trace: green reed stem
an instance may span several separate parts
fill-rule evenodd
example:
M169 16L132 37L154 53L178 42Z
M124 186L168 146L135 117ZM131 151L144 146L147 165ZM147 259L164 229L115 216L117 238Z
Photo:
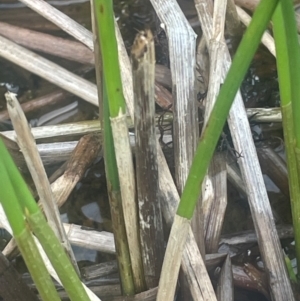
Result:
M67 254L51 228L48 224L44 216L37 206L37 212L27 214L27 220L32 230L38 239L42 246L49 259L61 281L63 286L67 293L71 301L91 301L87 294Z
M111 0L95 0L95 11L97 18L99 36L102 42L100 46L103 59L103 69L106 87L109 98L109 103L110 117L116 117L120 112L125 114L125 107L126 109L123 93L118 56L118 52L117 43L115 35L114 21L113 4Z
M8 217L10 221L15 228L14 235L26 254L21 253L24 257L28 256L34 260L28 261L28 266L29 270L35 272L36 267L35 256L39 256L32 250L34 246L27 247L23 240L19 241L20 231L22 227L26 228L23 213L26 217L31 228L39 240L44 250L56 271L67 293L72 301L90 301L76 272L73 267L69 258L65 252L63 247L46 221L17 168L6 148L2 140L0 138L0 158L2 159L1 166L1 175L0 182L3 188L1 190L3 197L0 196L1 201ZM43 281L49 285L49 290L46 292L40 292L41 296L48 296L51 286L46 280L46 276L41 276L45 278ZM30 243L31 234L22 234L22 238L26 237ZM9 194L14 201L7 205ZM45 300L61 300L54 297L51 299L42 299ZM48 276L52 284L51 278L46 270ZM3 195L8 191L8 196ZM23 220L24 225L19 223ZM30 253L34 254L33 258Z
M273 15L273 28L276 48L277 66L281 99L282 121L284 133L284 139L286 151L289 180L289 185L294 231L297 264L299 267L300 259L300 210L299 161L297 158L295 150L298 151L297 134L299 126L300 111L299 102L300 92L299 88L300 84L300 66L298 66L300 59L300 51L298 43L298 38L295 25L293 4L291 0L280 1Z
M117 42L115 32L113 6L112 0L95 0L95 10L102 57L103 71L107 96L108 100L109 113L112 129L112 133L115 151L115 156L118 168L119 181L122 199L122 206L129 248L132 271L135 292L142 292L145 286L143 276L143 270L141 254L139 242L139 235L135 195L135 179L132 155L126 121L125 99L123 93L119 63Z
M60 299L53 283L31 234L25 223L25 220L14 189L5 166L3 163L6 157L1 156L4 145L1 139L0 140L0 193L0 200L13 232L14 237L25 262L32 277L36 285L38 291L43 301L60 301Z

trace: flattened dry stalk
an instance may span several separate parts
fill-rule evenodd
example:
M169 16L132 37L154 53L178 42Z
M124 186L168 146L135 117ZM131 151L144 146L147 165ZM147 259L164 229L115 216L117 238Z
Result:
M86 229L82 229L82 226L77 225L73 224L68 224L64 223L64 228L67 234L69 241L74 245L86 248L87 249L96 250L100 252L111 254L116 254L116 252L113 234L109 232L101 231L101 232L94 230Z
M249 10L253 12L257 6L259 2L259 0L250 0L252 1L246 0L235 0L235 4L241 7L245 7L248 11Z
M122 86L124 95L126 102L127 109L132 120L134 119L134 103L133 86L132 75L131 64L128 56L127 53L121 33L116 20L115 21L115 33L117 41L118 52L119 60L120 71L122 82Z
M49 224L59 240L65 248L71 259L74 267L79 275L80 275L76 260L60 219L59 211L52 193L48 179L40 157L33 137L31 133L25 116L16 97L13 93L9 92L5 94L8 111L18 137L18 143L22 151L39 195L42 203L43 208Z
M224 35L225 17L227 0L218 0L214 2L213 30L212 37L209 42L210 64L210 71L209 80L210 78L208 89L205 108L204 121L203 130L206 125L212 109L215 103L222 81L222 64L219 62L222 62L224 55L225 44L224 41Z
M213 32L213 36L209 44L209 55L210 59L209 76L209 83L206 101L205 106L204 121L203 130L204 131L209 118L211 112L216 100L222 81L222 65L221 63L224 55L224 51L225 45L223 41L224 35L225 18L226 8L227 1L221 0L217 0L214 4ZM196 218L200 219L202 215L198 216L195 215L192 221L192 227L194 234L199 236L199 226L198 228L195 220ZM202 191L202 203L215 200L215 198L205 198L205 188ZM202 187L209 185L210 180L207 174L203 182ZM201 251L201 243L198 238L197 243ZM196 212L199 211L199 203L196 208ZM204 225L204 232L206 231L205 229L208 225ZM209 250L206 251L210 253L211 247L209 252Z
M226 209L227 205L227 180L226 163L225 159L223 155L219 153L216 153L211 163L209 171L209 176L212 182L212 186L214 187L214 193L211 199L211 204L203 203L203 212L205 224L205 239L206 249L207 253L217 253L218 249L219 241L221 233Z
M100 277L104 277L118 272L118 265L116 260L111 260L113 261L101 262L103 263L94 264L91 266L87 266L82 268L82 273L84 277L87 280L91 280Z
M143 267L139 241L139 237L137 209L135 190L135 178L132 158L131 149L126 121L126 116L120 109L119 115L110 119L112 130L119 176L120 185L122 200L122 204L128 243L132 267L132 271L134 276L134 282L137 293L143 291L144 287Z
M217 289L217 297L219 301L233 301L234 299L233 280L232 269L231 260L229 255L227 255L226 259L221 270L221 271L218 282Z
M157 287L163 258L164 246L164 242L159 194L158 177L157 150L157 142L155 124L154 75L155 77L155 58L153 37L151 31L147 30L138 34L135 40L131 51L133 75L133 82L135 102L135 123L136 145L136 173L139 211L140 235L144 272L147 289Z
M194 300L200 301L204 301L208 300L213 301L217 301L217 299L208 274L204 261L197 245L193 234L190 228L185 246L183 253L181 266L190 289L191 294Z
M271 300L270 294L269 294L267 277L266 277L265 273L259 270L251 264L248 263L243 266L232 265L233 277L233 282L235 287L239 287L240 288L258 292L262 293L266 298L267 300Z
M181 193L185 184L198 141L198 121L196 103L196 97L194 88L195 74L194 70L195 64L196 35L183 14L178 4L175 0L150 0L159 18L166 28L168 39L172 77L172 91L174 99L174 144L175 166L175 174L176 182L179 192Z
M282 119L281 108L279 107L275 108L250 108L246 110L248 118L251 118L251 121L254 121L263 123L282 122Z
M161 274L161 276L159 283L158 292L156 301L160 301L173 300L177 282L178 273L173 273L174 270L178 271L181 262L181 258L187 237L187 233L189 233L190 224L190 220L179 215L175 215L174 221L171 230L163 263L162 271L166 271Z

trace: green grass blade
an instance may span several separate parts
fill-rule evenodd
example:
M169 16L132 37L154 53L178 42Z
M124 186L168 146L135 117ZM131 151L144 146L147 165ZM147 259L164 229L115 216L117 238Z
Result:
M12 228L14 236L22 256L35 283L41 297L43 301L61 301L57 293L54 285L47 270L31 234L26 226L24 217L12 184L10 181L6 168L3 163L3 157L0 157L0 200L6 215Z
M287 255L284 256L288 272L291 282L293 282L295 285L297 282L297 278L294 271L291 261Z
M15 193L18 200L24 200L22 199L30 200L32 200L26 204L27 208L30 212L35 210L35 201L24 180L19 171L1 138L0 139L0 157L7 171L10 180L13 186L14 192Z
M25 225L23 214L13 187L9 178L6 168L3 163L3 158L1 155L0 160L0 200L2 204L4 210L8 219L14 234L15 235L20 235L23 231L26 226ZM0 141L0 145L1 143L3 141ZM1 149L1 144L0 147Z
M276 59L278 75L280 91L281 102L281 106L285 106L291 104L292 95L291 94L291 84L292 82L290 68L290 62L289 64L290 59L288 47L288 38L287 33L285 29L285 22L282 14L281 5L280 1L274 13L273 18L273 30L274 38L276 49Z
M295 38L291 37L296 34L297 40L297 34L290 23L295 23L294 20L288 20L294 18L293 2L289 0L284 2L280 1L273 15L273 26L276 49L277 64L281 101L282 121L284 132L284 139L286 151L289 181L290 198L291 202L295 242L297 265L300 263L300 226L299 222L300 218L300 197L299 174L299 161L296 156L295 149L295 133L297 128L299 128L299 117L296 116L300 114L299 100L300 95L296 96L299 89L300 71L300 67L296 69L297 63L294 64L295 59L299 61L300 55L298 41L295 46Z
M60 299L50 276L48 272L41 256L31 234L28 230L24 230L22 234L14 236L17 243L19 249L31 275L35 283L41 297L43 301L60 301Z
M201 190L201 184L205 175L220 135L236 93L241 84L261 39L262 35L270 20L277 4L278 0L262 0L257 7L250 24L245 33L234 57L232 64L225 81L221 89L202 137L197 148L187 181L183 191L181 199L177 212L178 215L189 219L192 218L195 206Z
M282 15L283 21L282 25L286 38L284 42L286 42L286 47L288 58L286 62L289 66L290 77L291 97L293 112L294 121L299 120L300 116L300 57L300 50L297 30L295 13L292 0L280 0L279 5L279 9ZM300 122L294 122L294 129L296 141L296 145L300 152Z
M109 115L110 117L108 100L106 92L106 87L103 83L103 124L105 156L106 170L107 179L109 180L111 187L113 191L119 191L120 189L119 177L118 172L115 152L113 138L111 125Z
M7 178L9 177L12 181L11 185L5 184L6 189L1 189L2 194L8 191L10 195L14 195L16 203L15 207L10 205L6 208L7 214L12 216L12 222L15 223L16 215L18 211L23 210L32 229L38 238L42 246L49 258L69 296L72 301L88 301L90 300L84 289L78 276L71 263L70 259L66 254L63 247L48 224L31 194L27 186L14 163L2 140L0 138L0 153L2 161L5 161L5 167L3 163L3 170L7 170ZM18 227L18 234L20 231L21 226ZM21 215L24 223L24 218L21 211ZM6 183L2 181L0 178L0 183Z
M135 288L135 292L140 292L144 290L145 285L143 271L142 259L139 241L137 207L135 200L135 179L133 162L126 120L125 104L120 73L117 44L115 32L113 8L112 0L95 0L95 10L97 22L99 38L100 42L106 91L108 98L110 116L116 160L118 168L119 181L122 200L122 206L129 248L133 278Z
M44 250L52 264L60 279L62 283L65 290L72 301L90 301L90 300L70 260L59 241L50 227L47 222L40 210L39 210L34 213L27 216L27 220L31 228L36 236L40 242Z
M119 112L125 113L125 103L122 86L119 63L118 58L118 52L117 43L115 35L114 23L113 2L110 0L95 0L95 12L97 17L98 31L101 41L105 41L101 45L101 53L104 58L103 63L103 68L105 81L107 92L109 96L109 102L110 116L114 117L118 116Z

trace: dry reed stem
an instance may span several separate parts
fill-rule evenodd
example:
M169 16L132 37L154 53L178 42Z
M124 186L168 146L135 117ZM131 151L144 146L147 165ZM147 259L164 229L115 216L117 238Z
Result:
M190 220L177 215L175 215L174 221L171 230L163 263L161 278L160 278L157 297L156 301L170 301L174 300L174 296L176 288L179 269L185 244L187 239L187 234L190 228Z
M148 289L155 287L158 285L163 258L164 248L164 241L162 217L160 203L158 179L157 148L157 141L155 123L155 102L154 98L155 64L155 57L153 36L150 30L139 33L136 37L131 51L135 102L135 126L136 144L135 149L137 190L139 210L140 238L143 263L146 285Z
M172 78L174 102L173 108L174 116L174 145L175 167L175 176L177 187L181 194L186 181L197 144L198 140L198 119L196 105L196 97L194 89L194 85L195 73L194 74L195 63L196 35L182 12L177 2L173 0L166 1L162 0L150 0L159 18L166 29L168 40Z
M117 117L111 118L111 122L116 158L118 169L123 210L128 243L132 267L134 281L136 292L140 292L144 290L144 282L142 258L140 249L137 210L135 190L135 177L128 131L126 120L126 115L120 112Z
M8 91L5 95L7 102L8 111L17 135L17 140L24 156L39 196L48 222L50 226L69 255L72 261L74 267L79 275L80 274L75 257L61 222L58 208L50 187L49 181L34 140L25 116L15 95Z

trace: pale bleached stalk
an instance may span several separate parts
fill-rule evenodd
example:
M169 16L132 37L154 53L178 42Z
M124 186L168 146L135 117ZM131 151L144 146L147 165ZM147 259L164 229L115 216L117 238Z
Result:
M282 121L281 107L275 107L273 108L252 108L246 109L246 111L248 118L252 121L264 123L270 123L274 122L281 123Z
M72 245L80 246L87 249L96 250L104 253L111 254L115 254L116 252L113 233L102 231L101 232L94 230L86 230L82 229L82 226L73 224L68 224L64 223L63 225L69 240Z
M263 35L262 38L262 42L274 57L276 57L276 53L274 40L272 36L266 31ZM238 6L236 6L237 11L240 19L243 23L243 24L247 26L249 25L251 21L251 17L241 8Z
M172 271L178 271L181 263L181 259L182 255L189 231L190 227L190 220L177 215L175 215L174 221L171 229L163 263L162 271L169 271L162 274L159 283L157 296L156 301L174 300L174 294L176 290L177 281L178 273Z
M137 292L141 292L143 290L144 286L143 265L139 241L139 233L135 187L135 176L132 157L127 125L126 122L126 115L122 113L121 108L118 117L111 118L111 123L114 143L119 176L121 194L125 225L129 247L131 261L135 287Z
M96 85L74 74L52 62L24 48L1 36L0 37L0 56L43 78L64 89L95 105L98 105L97 89Z
M57 125L51 125L36 127L32 128L31 131L34 138L36 140L47 138L58 137L64 138L81 135L91 134L95 133L99 133L102 131L101 126L98 120L88 120L84 121L63 124ZM0 132L1 134L14 141L16 141L15 131L11 130L12 131L6 131ZM164 116L164 122L172 122L173 117L171 113L166 113ZM127 118L127 126L129 129L133 128L133 124L132 120L129 115ZM159 121L161 115L156 115L156 125Z
M217 293L218 301L233 301L234 299L233 275L232 271L232 267L231 260L229 255L228 254L221 270L218 281L217 289Z
M220 63L223 59L225 46L224 39L225 15L226 11L227 0L218 0L214 2L213 28L212 37L209 42L210 64L210 68L209 83L206 101L205 107L204 122L203 128L204 130L206 125L212 109L215 103L220 87L222 83L222 64Z
M174 98L173 110L175 118L173 123L174 133L173 144L174 144L175 178L178 191L180 195L183 190L195 152L198 140L198 112L196 104L196 98L194 86L195 82L195 61L196 35L181 10L176 0L163 1L165 0L150 0L167 34L169 51L172 81L172 90ZM200 232L199 245L204 245L203 230L200 223L199 234Z
M17 140L20 148L24 156L39 196L48 222L53 231L68 253L77 272L80 274L75 257L72 250L61 222L59 211L51 190L47 175L37 149L35 141L31 133L27 120L15 95L8 91L5 95L7 102L7 106L10 117L17 135Z
M196 104L196 97L194 88L195 74L195 61L196 35L181 10L176 0L150 0L160 20L166 29L168 41L172 80L172 90L174 98L174 145L175 167L175 177L177 186L180 193L181 193L185 184L196 148L198 140L198 118Z
M134 118L134 97L133 90L132 71L131 64L128 56L127 53L117 22L115 20L115 32L117 40L118 52L119 62L121 74L122 84L123 91L127 106L128 112L133 122Z
M219 241L221 233L227 205L227 177L225 156L221 153L216 153L213 158L210 165L208 176L211 182L214 189L212 200L210 203L205 203L203 200L203 211L208 213L205 217L204 221L206 221L205 226L205 245L207 254L217 253L218 251ZM207 210L204 209L205 206L208 206Z
M205 128L209 118L211 112L216 100L222 81L222 64L219 62L222 62L224 55L225 44L223 40L224 38L225 17L227 2L226 0L218 0L214 2L213 30L213 34L211 40L210 38L209 47L210 66L209 83L208 90L205 104L204 121L202 132L203 132ZM209 219L211 213L209 209L213 207L212 203L216 200L212 195L207 193L206 187L213 183L208 174L207 174L202 184L203 189L201 194L202 200L202 218L204 221ZM195 214L192 221L192 225L195 224L195 218L201 218ZM193 230L196 237L198 230L193 227ZM204 234L206 231L207 223L204 222ZM214 196L214 190L218 188L212 186L212 193ZM197 208L196 212L201 210Z
M81 225L69 224L65 223L63 224L67 237L71 244L75 246L79 246L87 249L94 250L105 253L110 254L116 254L116 252L113 234L109 232L103 231L100 232L95 230L83 230ZM17 246L15 240L12 239L6 246L4 250L2 251L5 256L9 256L13 252Z
M33 135L35 140L54 137L68 137L76 135L82 135L101 132L101 128L100 124L98 120L88 120L74 123L70 123L58 125L44 126L32 128L31 131ZM260 123L281 123L282 121L281 109L276 107L277 108L250 108L246 109L247 116L253 121ZM6 131L0 133L13 141L16 141L15 131ZM165 121L171 122L173 117L171 113L166 113L164 117ZM127 117L127 124L129 128L133 128L131 117ZM157 115L156 120L158 121L159 117Z

